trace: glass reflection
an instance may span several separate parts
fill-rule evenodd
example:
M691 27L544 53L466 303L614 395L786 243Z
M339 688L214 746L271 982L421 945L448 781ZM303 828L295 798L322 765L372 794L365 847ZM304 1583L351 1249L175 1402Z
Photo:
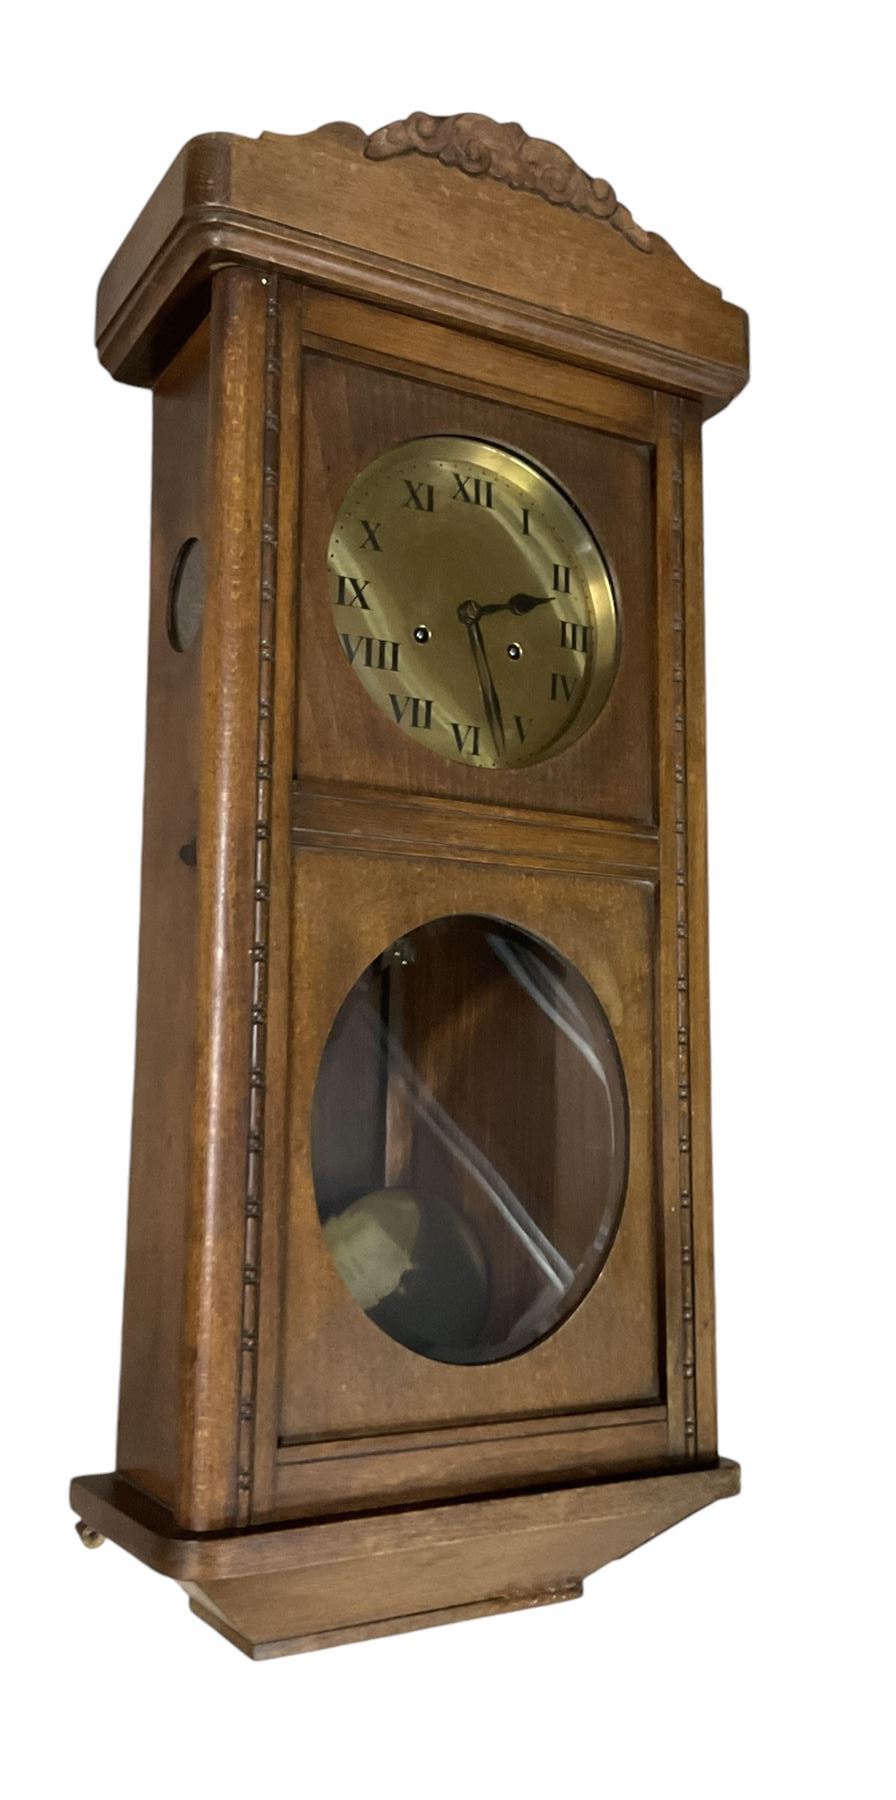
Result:
M441 1361L481 1363L512 1355L541 1338L574 1308L605 1262L622 1209L627 1165L627 1109L622 1067L609 1025L591 989L573 966L532 935L494 918L465 916L437 920L398 940L357 982L338 1013L322 1058L313 1108L312 1159L316 1198L328 1249L349 1289L373 1321L404 1346Z

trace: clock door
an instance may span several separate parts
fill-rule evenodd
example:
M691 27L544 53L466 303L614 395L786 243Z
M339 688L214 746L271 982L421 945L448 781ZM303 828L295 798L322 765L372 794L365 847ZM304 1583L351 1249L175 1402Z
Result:
M323 834L302 833L295 871L290 1166L275 1510L377 1504L414 1480L426 1494L488 1489L535 1477L545 1458L568 1473L659 1458L665 1447L655 1104L654 896L647 866L614 875L602 866L574 877L450 858L330 848ZM325 922L332 955L321 961L319 936ZM552 942L546 940L545 892L552 903Z
M676 1222L663 1064L672 1020L661 965L669 929L660 905L657 649L657 410L653 395L589 376L549 394L538 360L491 347L492 393L469 392L466 341L417 327L418 367L388 367L369 338L385 328L366 308L310 298L305 307L301 476L296 498L300 557L290 984L289 1153L279 1265L279 1358L263 1360L261 1406L274 1465L258 1516L296 1517L595 1475L662 1465L672 1454L666 1285ZM598 683L581 716L549 664L566 623L578 675L599 645ZM505 727L515 713L537 716L538 754L508 755L486 704L493 687ZM518 470L528 470L542 509L524 522L540 534L533 550L513 513ZM466 756L450 721L478 725L482 758ZM356 341L339 354L336 327ZM493 480L490 508L474 499Z

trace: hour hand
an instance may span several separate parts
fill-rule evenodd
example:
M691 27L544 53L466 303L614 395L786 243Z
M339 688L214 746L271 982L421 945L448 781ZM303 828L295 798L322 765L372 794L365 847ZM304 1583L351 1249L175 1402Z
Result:
M508 603L510 611L515 615L526 614L538 607L550 603L554 596L548 595L534 595L523 593L518 593L512 597Z
M551 602L552 596L548 595L535 595L519 592L503 603L493 603L479 606L477 616L481 617L500 612L508 611L517 616L529 613L536 608Z

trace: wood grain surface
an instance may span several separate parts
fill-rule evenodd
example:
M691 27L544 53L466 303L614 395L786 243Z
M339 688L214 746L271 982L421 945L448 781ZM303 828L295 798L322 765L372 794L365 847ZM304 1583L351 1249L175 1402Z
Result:
M355 125L335 124L292 138L267 133L255 141L220 132L191 140L162 180L104 275L97 300L97 342L104 365L121 379L150 383L205 303L210 275L225 263L269 264L328 290L378 301L401 314L461 325L482 337L516 343L552 356L695 396L708 413L728 403L747 376L746 316L687 268L663 239L650 232L650 256L605 219L548 202L539 194L482 179L421 154L378 160L366 153L372 141Z

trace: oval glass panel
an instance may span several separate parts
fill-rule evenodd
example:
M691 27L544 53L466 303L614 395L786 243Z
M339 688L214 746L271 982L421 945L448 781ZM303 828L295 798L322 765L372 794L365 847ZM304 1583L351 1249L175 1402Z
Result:
M591 988L574 967L540 939L499 919L473 915L438 918L395 942L357 981L339 1010L323 1053L313 1102L312 1163L317 1207L328 1249L346 1285L371 1319L392 1338L419 1354L456 1364L484 1363L515 1355L545 1336L573 1310L599 1273L609 1253L623 1206L628 1162L628 1107L622 1066L610 1026Z

